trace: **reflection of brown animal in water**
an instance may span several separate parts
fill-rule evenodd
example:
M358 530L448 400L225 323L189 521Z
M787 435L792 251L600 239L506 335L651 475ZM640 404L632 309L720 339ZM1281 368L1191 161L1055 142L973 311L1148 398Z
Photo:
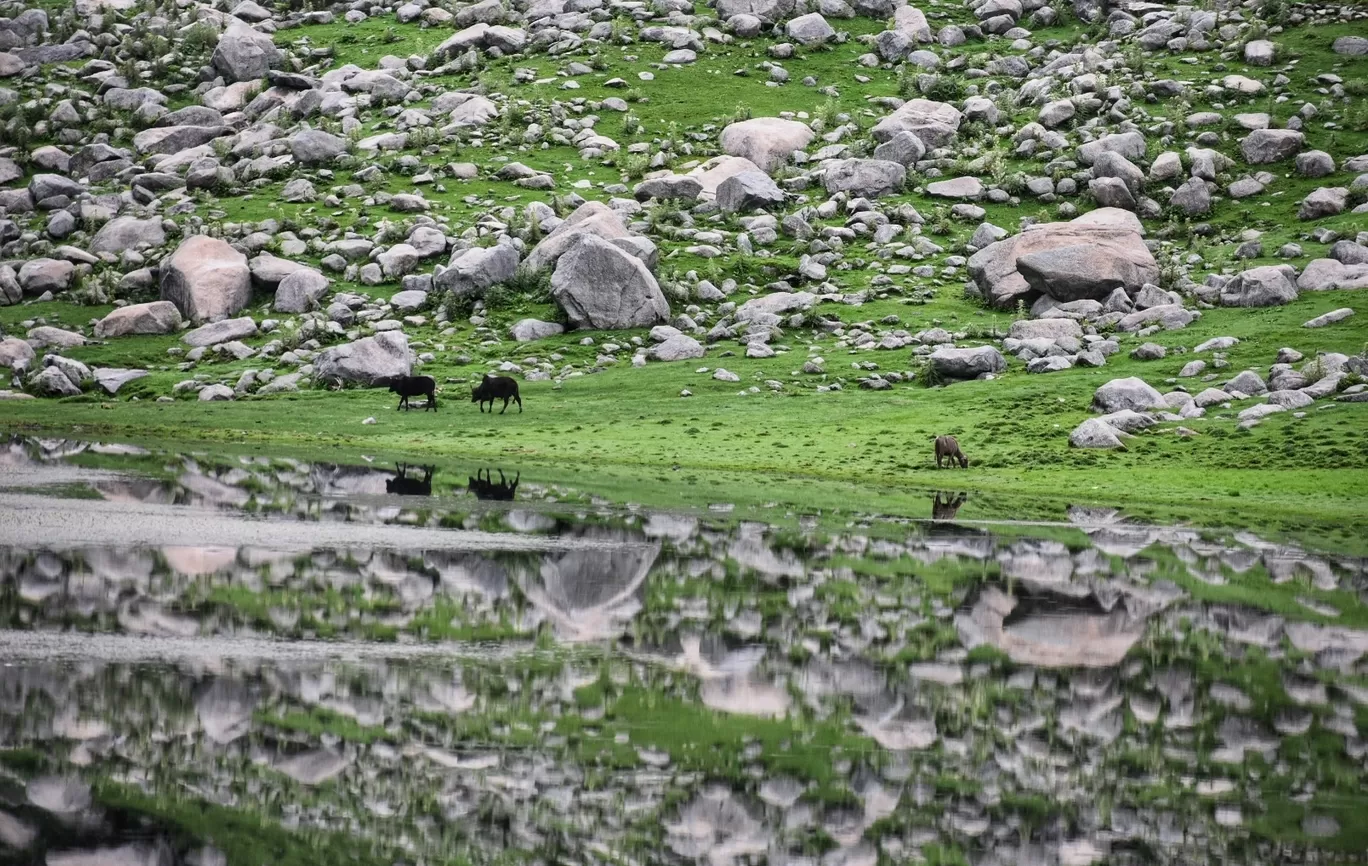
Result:
M937 468L943 468L942 463L945 458L949 458L952 469L957 461L961 468L967 468L969 462L962 452L955 437L943 434L935 439L935 453Z
M500 482L496 483L492 482L492 473L486 469L481 477L481 470L477 470L477 475L469 478L468 488L479 500L510 501L514 500L516 492L520 479L520 472L516 474L514 479L510 482L505 478L504 473L500 469Z
M397 473L395 477L386 481L386 487L387 493L407 496L431 496L431 481L435 468L432 466L420 467L424 473L422 479L407 477L408 465L400 463L396 467Z
M963 493L954 494L937 492L933 500L932 521L950 521L954 520L959 509L967 498L967 494Z

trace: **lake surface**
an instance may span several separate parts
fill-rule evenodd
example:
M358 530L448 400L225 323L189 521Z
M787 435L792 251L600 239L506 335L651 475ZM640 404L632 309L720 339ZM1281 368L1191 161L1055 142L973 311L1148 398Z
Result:
M152 452L124 445L14 438L0 450L0 863L135 864L396 863L1008 864L1365 862L1368 706L1368 562L1268 540L1258 533L1141 525L1110 509L1072 509L1066 522L959 520L965 497L950 490L930 497L931 520L729 506L658 511L609 501L589 487L545 483L515 467L433 468Z

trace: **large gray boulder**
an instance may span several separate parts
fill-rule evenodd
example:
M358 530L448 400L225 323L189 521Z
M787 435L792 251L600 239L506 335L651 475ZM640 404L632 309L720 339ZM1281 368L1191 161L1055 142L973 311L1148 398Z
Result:
M1349 190L1345 187L1327 187L1315 190L1306 196L1299 207L1298 218L1302 220L1313 220L1340 214L1348 207L1349 197Z
M775 117L763 117L732 123L723 129L720 140L721 148L725 154L748 159L767 172L788 161L794 151L804 150L816 134L804 123Z
M1259 129L1253 131L1241 141L1240 148L1246 162L1250 164L1267 164L1281 161L1290 158L1300 151L1304 144L1305 137L1300 131L1285 129Z
M531 342L562 334L565 330L564 326L558 323L527 318L517 321L510 329L510 335L516 342Z
M794 18L787 23L785 30L787 37L804 45L816 45L824 43L836 36L835 31L822 15L816 11Z
M224 319L237 313L249 303L251 295L251 274L246 257L224 241L203 235L192 235L184 240L173 254L163 261L161 268L160 299L172 302L184 318L197 323Z
M482 298L487 290L492 286L510 279L516 274L519 262L517 249L509 244L499 244L488 248L471 248L454 254L448 267L434 277L433 286L440 291L450 292L457 297Z
M1138 377L1110 380L1095 391L1091 407L1096 411L1107 414L1124 410L1144 412L1157 408L1166 408L1162 395L1154 388Z
M166 237L161 220L156 218L142 219L125 216L114 218L101 227L90 243L89 252L96 253L107 252L116 254L142 246L158 247L165 243Z
M1112 449L1126 449L1121 437L1125 434L1101 419L1091 418L1085 420L1072 431L1069 438L1070 445L1079 448Z
M944 379L964 380L977 378L982 375L1001 373L1006 369L1006 360L997 349L990 346L970 348L957 348L943 346L936 349L929 357L931 366L937 376Z
M276 288L273 309L278 312L289 313L302 313L316 308L320 299L327 293L330 285L329 279L321 273L311 268L303 268L287 275L278 284Z
M897 133L876 147L872 156L877 160L885 160L895 162L904 166L912 166L925 155L927 148L920 138L911 132L903 131Z
M174 304L168 301L158 301L128 306L112 311L94 326L95 336L102 339L131 335L161 335L173 333L181 327L182 317Z
M527 257L526 265L535 270L542 270L551 267L573 242L578 235L590 234L605 240L628 237L629 233L620 215L607 205L596 201L589 201L579 207L544 238L537 245Z
M767 174L757 169L740 173L725 180L718 186L716 196L717 204L724 213L746 212L757 209L767 209L782 205L785 199L784 193Z
M900 132L910 132L922 141L928 150L948 145L956 137L962 118L961 112L953 106L946 103L917 98L910 100L891 114L881 120L872 130L872 134L878 142L888 142Z
M1117 287L1133 294L1147 283L1158 283L1159 267L1140 235L1132 229L1096 224L1072 222L1033 225L1020 234L989 245L972 256L968 263L970 275L992 304L1000 308L1012 307L1019 299L1028 301L1037 294L1044 294L1063 302L1086 299L1105 300Z
M679 333L669 337L649 350L649 355L657 360L667 362L698 359L705 356L705 347L696 339L686 334Z
M792 15L796 5L795 0L718 0L716 5L717 17L724 21L736 15L752 15L767 23L777 23Z
M59 292L69 288L76 269L72 262L60 259L39 258L28 261L20 267L17 277L18 283L25 295L41 295L46 292Z
M182 341L192 347L210 346L254 336L258 330L255 321L249 316L239 318L222 320L208 323L188 332L182 337Z
M1143 159L1146 152L1146 143L1142 134L1135 131L1109 134L1082 145L1078 148L1078 160L1086 165L1093 165L1105 153L1114 153L1132 162Z
M1358 264L1347 264L1332 258L1314 260L1308 263L1297 280L1297 288L1304 291L1318 291L1332 289L1355 289L1368 288L1368 261Z
M294 133L287 141L290 150L296 161L305 166L327 165L347 152L348 144L347 140L321 130L309 129Z
M618 329L646 327L667 321L670 314L669 306L656 281L642 261L612 244L593 235L585 234L577 237L557 262L551 284L554 298L566 314L572 328Z
M133 147L141 154L175 154L205 145L216 138L231 134L233 130L225 126L179 126L175 127L157 127L144 130L133 136Z
M634 188L633 195L638 201L659 200L671 200L694 201L699 197L702 191L702 185L698 179L690 176L668 175L646 179Z
M1261 307L1281 305L1296 300L1298 295L1296 270L1290 265L1268 265L1249 269L1236 275L1221 291L1221 305L1237 307Z
M26 341L12 337L0 338L0 369L10 369L27 364L33 360L35 356L34 350Z
M406 376L412 373L413 354L409 348L407 338L400 330L383 332L354 342L326 349L315 360L315 378L323 382L350 382L372 385L381 379L392 376Z
M828 193L847 192L853 196L876 198L902 189L906 178L906 168L898 162L875 159L847 159L834 162L827 167L823 182Z
M242 82L258 80L266 76L268 70L280 65L283 55L275 46L271 36L256 30L239 21L233 20L220 38L211 58L212 66L229 82Z

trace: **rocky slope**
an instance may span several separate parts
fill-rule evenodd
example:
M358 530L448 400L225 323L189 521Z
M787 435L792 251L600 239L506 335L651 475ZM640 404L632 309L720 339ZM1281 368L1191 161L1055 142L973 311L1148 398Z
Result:
M905 371L859 377L864 388L997 376L1013 370L1051 374L1104 365L1114 352L1153 353L1144 337L1185 326L1208 310L1290 304L1304 292L1345 291L1345 306L1306 326L1356 330L1357 289L1368 287L1368 65L1362 8L1271 3L1199 9L1147 3L1050 5L1003 0L918 8L898 2L683 2L356 3L320 8L85 0L70 7L0 6L0 303L21 305L1 318L0 363L12 372L14 396L114 395L222 400L357 383L421 369L460 389L467 363L557 382L626 362L638 367L735 353L763 360L806 340L809 374L825 373L821 351L899 352ZM1365 362L1342 352L1306 361L1273 357L1248 380L1188 364L1176 390L1128 406L1145 420L1104 417L1073 432L1074 444L1115 446L1133 424L1193 420L1209 405L1257 396L1240 420L1333 398L1356 400ZM936 318L1000 309L1016 319L1008 333L982 328L906 327L897 313L850 326L830 311L864 305ZM608 339L565 331L628 330Z

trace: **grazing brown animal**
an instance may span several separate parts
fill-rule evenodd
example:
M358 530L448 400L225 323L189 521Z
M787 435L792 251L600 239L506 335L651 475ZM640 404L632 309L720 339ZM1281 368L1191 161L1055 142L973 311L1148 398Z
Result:
M962 452L955 436L943 435L935 438L935 453L937 468L942 468L943 460L949 458L952 469L957 461L961 468L967 468L969 462Z

